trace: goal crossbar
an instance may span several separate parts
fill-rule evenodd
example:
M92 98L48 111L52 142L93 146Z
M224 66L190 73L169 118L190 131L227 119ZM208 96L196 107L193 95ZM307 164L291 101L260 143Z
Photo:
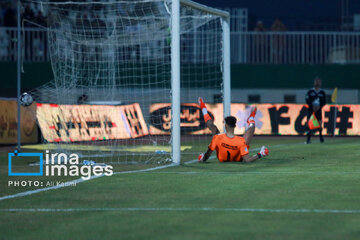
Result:
M209 7L205 5L194 2L190 0L180 0L180 3L187 6L191 7L200 11L202 11L225 18L229 18L231 16L228 12L214 8ZM82 5L91 4L91 3L84 1L85 2L73 1L54 1L50 2L43 2L40 4L47 4L52 5L50 4L65 5L73 4ZM98 4L105 4L103 5L109 4L125 2L127 2L128 1L123 1L118 1L98 2L95 3ZM38 0L28 0L26 1L31 2L38 3ZM154 0L144 0L141 2L154 2ZM163 0L156 0L160 2L165 1Z
M188 6L197 10L210 13L211 14L219 16L226 19L230 17L230 15L228 12L214 8L209 7L205 5L201 4L188 0L180 0L180 4L187 6Z

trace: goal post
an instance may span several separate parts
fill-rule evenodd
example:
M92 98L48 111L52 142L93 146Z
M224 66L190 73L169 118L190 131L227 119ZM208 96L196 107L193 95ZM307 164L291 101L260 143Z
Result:
M188 0L172 0L172 30L171 34L172 36L172 51L171 55L172 63L172 105L172 157L174 164L180 164L181 154L181 149L180 112L181 107L180 92L180 68L181 64L180 59L180 24L181 26L180 9L181 5L189 7L205 13L218 16L221 20L222 34L222 78L223 90L222 94L223 100L223 116L230 116L231 104L231 93L230 58L230 16L228 12L213 8Z
M171 19L171 41L171 82L172 102L171 106L172 112L172 142L171 140L172 148L172 159L174 164L180 164L181 160L181 130L180 113L181 109L180 86L180 80L181 82L180 73L180 0L172 0Z
M224 113L224 117L231 115L231 68L230 37L230 25L229 16L223 18L222 22L223 36L223 83L224 87L223 94Z
M206 127L197 103L198 97L204 97L220 129L223 116L230 115L231 90L230 81L230 40L229 13L187 0L109 0L99 1L21 0L22 5L28 4L44 11L47 16L47 46L54 75L54 79L30 92L38 104L35 116L42 134L44 147L59 152L78 150L84 159L122 164L180 164L183 156L196 156L210 140L210 132ZM32 19L26 19L29 24Z

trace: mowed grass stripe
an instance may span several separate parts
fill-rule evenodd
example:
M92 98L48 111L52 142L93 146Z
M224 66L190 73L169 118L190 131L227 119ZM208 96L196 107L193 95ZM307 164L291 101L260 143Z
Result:
M275 209L253 208L212 208L204 207L202 208L18 208L0 209L0 212L104 212L109 211L114 212L118 211L122 212L127 211L133 212L134 211L149 211L153 212L162 211L194 211L217 212L245 212L280 213L318 213L341 214L360 214L360 210L356 209Z

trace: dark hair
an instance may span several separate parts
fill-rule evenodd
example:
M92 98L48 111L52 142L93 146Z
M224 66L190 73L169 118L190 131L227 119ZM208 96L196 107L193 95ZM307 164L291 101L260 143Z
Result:
M236 119L234 116L229 116L225 118L225 122L229 127L234 128L235 128L237 120Z

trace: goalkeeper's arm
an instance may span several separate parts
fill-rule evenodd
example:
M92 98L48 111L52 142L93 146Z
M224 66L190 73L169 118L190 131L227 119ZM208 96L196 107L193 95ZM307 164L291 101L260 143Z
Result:
M269 149L264 146L263 146L260 151L260 152L255 155L252 156L246 155L242 157L243 161L243 162L248 163L248 162L252 162L263 157L265 157L269 155Z
M203 153L199 155L198 160L200 162L205 162L211 155L213 151L208 148L207 152L204 154Z
M248 162L252 162L260 158L258 154L252 156L246 155L242 157L243 162L248 163Z

